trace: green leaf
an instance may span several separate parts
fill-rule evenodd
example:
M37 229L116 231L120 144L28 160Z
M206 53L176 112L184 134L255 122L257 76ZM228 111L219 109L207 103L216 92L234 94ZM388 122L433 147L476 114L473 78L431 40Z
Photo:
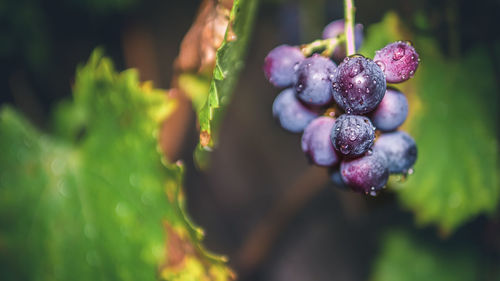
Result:
M0 146L2 153L0 160L0 274L4 280L156 280L160 277L167 280L233 280L233 274L225 265L224 258L211 255L201 246L202 232L190 222L185 213L182 186L182 164L168 164L158 148L157 134L161 123L174 105L166 99L165 92L138 82L138 74L132 70L116 73L110 60L103 57L101 51L95 51L87 65L78 69L72 102L63 103L56 112L53 135L43 133L34 128L25 118L9 107L3 107L0 112Z
M208 94L205 104L197 111L200 128L200 144L195 153L203 153L203 151L211 150L217 143L217 134L224 108L230 101L234 87L240 72L244 64L244 60L255 17L258 1L254 0L235 0L229 18L229 22L224 41L217 51L216 56L216 61ZM202 167L204 163L199 163Z
M498 111L498 98L492 62L486 49L479 47L456 59L445 58L440 52L437 43L426 37L414 37L403 31L401 23L395 14L390 13L382 22L368 28L368 36L363 51L365 55L372 56L376 50L393 41L400 40L412 40L416 49L420 53L421 62L414 78L405 83L394 85L403 91L409 98L410 114L403 128L415 138L418 149L418 157L415 167L415 173L404 183L392 182L401 204L415 213L418 223L423 224L437 224L442 232L449 233L466 222L481 214L490 214L496 210L500 197L500 190L498 157L497 120L494 113Z
M381 245L381 251L375 262L370 281L417 281L426 280L455 281L484 280L480 276L485 275L485 269L481 261L481 257L476 249L457 243L453 243L449 241L431 241L416 236L405 231L391 231L385 236Z

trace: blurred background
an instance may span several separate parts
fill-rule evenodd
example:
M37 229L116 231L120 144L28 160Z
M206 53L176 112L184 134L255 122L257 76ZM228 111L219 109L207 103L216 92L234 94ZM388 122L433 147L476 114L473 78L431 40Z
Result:
M436 280L449 280L448 268L464 280L500 280L500 219L497 208L490 216L479 215L470 219L452 234L443 234L434 226L416 226L414 214L398 202L394 192L383 192L375 199L338 189L329 182L327 171L311 167L300 150L300 136L284 132L272 118L271 105L278 91L266 81L262 71L263 59L272 48L283 43L297 45L319 38L323 27L331 21L343 17L343 1L310 0L284 1L261 0L245 65L221 127L219 145L213 153L211 164L207 171L199 171L193 161L193 153L198 141L195 112L186 107L187 133L175 135L184 140L175 155L186 163L185 189L189 214L206 232L205 244L210 250L227 255L240 280L390 280L379 277L386 264L379 259L381 253L402 251L401 256L388 254L397 261L414 260L404 255L406 247L413 249L407 242L413 239L421 242L417 248L423 251L415 260L416 271L425 271L443 259L458 257L456 263L443 263L443 278ZM141 80L153 80L156 87L168 89L174 74L174 61L179 52L180 43L194 21L201 1L145 0L62 1L4 0L0 5L0 91L2 104L12 104L26 115L38 128L49 129L49 113L59 101L70 97L76 66L85 62L95 47L101 46L119 69L138 68ZM493 68L472 70L477 73L485 71L494 78L494 87L489 90L496 97L500 94L500 34L497 30L500 2L496 0L476 1L431 1L357 0L356 21L367 27L382 20L388 11L394 11L412 34L432 38L445 59L458 59L481 45ZM498 111L493 111L489 116L494 138L498 138ZM423 280L411 278L412 272L401 273L408 278L392 280ZM426 256L426 249L437 249L439 254ZM448 177L447 172L436 169L437 176ZM397 263L388 263L390 269L399 267ZM498 98L493 98L493 106L497 107ZM497 166L497 155L491 156Z

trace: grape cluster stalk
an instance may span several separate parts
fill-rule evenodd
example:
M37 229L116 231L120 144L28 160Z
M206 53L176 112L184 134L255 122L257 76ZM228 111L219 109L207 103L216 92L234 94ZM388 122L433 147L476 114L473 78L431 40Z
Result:
M390 174L411 174L417 158L417 145L409 134L398 129L407 118L409 105L406 96L396 88L387 85L404 82L414 76L420 61L418 53L409 41L400 41L389 43L383 48L375 52L373 59L354 53L361 45L363 40L363 25L339 19L329 23L323 31L322 39L300 46L281 45L270 51L264 62L264 73L269 82L281 90L273 104L273 115L284 129L293 133L302 133L301 148L311 163L328 168L333 182L338 186L374 196L386 186ZM344 29L351 28L350 34Z

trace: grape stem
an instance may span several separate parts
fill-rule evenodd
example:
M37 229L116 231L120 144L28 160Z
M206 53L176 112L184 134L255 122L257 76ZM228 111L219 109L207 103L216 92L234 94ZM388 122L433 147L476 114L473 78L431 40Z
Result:
M344 32L346 40L345 41L346 45L347 55L348 56L355 54L354 28L355 15L355 11L354 0L344 0L344 9L345 25Z
M304 55L304 56L308 57L315 53L321 53L321 55L326 57L330 57L337 46L345 41L345 34L341 34L336 37L327 39L322 39L316 40L310 43L306 44L300 46L301 51Z

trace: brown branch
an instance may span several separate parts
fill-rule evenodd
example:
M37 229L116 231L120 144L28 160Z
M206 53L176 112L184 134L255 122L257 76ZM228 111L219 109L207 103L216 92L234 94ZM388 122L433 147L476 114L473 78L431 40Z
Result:
M251 271L262 263L268 254L282 230L286 227L299 211L303 209L308 202L321 190L325 187L328 181L328 177L326 169L318 167L312 166L300 176L292 187L286 191L276 204L247 237L236 256L236 267L239 268L242 274Z

